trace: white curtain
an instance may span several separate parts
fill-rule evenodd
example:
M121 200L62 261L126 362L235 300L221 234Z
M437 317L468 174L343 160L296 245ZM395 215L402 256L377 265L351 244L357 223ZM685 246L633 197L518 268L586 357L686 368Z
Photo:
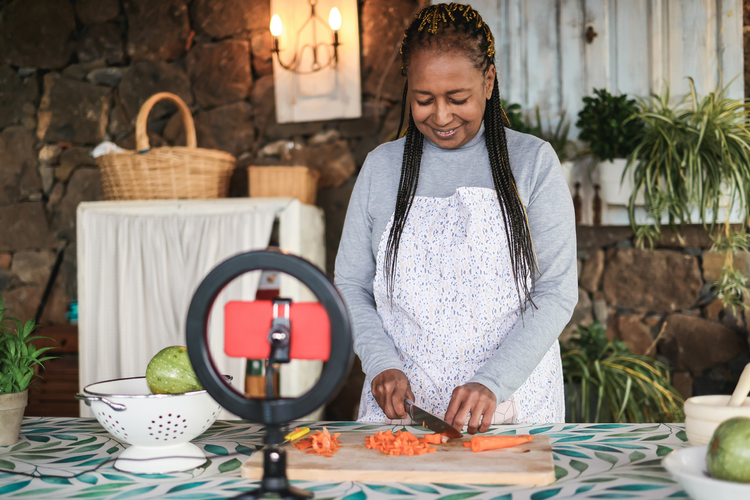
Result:
M172 345L185 345L186 316L193 294L203 279L217 264L238 253L267 248L279 203L260 204L246 199L236 200L86 203L80 206L78 212L79 318L80 387L84 387L90 383L118 378L144 376L148 362L159 350ZM222 291L212 309L209 330L210 348L217 367L224 373L234 376L233 386L240 391L244 391L245 359L226 357L223 348L223 307L228 300L254 300L261 272L255 271L235 280ZM90 409L82 404L81 416L92 416Z

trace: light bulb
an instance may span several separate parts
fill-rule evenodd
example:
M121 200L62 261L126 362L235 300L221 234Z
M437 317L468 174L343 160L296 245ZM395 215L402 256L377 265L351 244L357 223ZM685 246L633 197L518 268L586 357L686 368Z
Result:
M271 20L270 26L270 30L273 36L277 37L281 35L283 29L281 20L278 14L274 14Z
M339 11L335 6L331 10L329 17L329 24L332 30L336 31L340 29L342 23L342 19Z

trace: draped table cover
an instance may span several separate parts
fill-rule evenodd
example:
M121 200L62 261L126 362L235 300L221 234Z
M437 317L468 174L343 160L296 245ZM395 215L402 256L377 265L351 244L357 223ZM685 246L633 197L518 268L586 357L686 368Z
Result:
M203 449L210 460L200 468L180 473L140 475L121 472L113 468L113 462L125 446L104 430L94 419L44 418L25 418L17 445L0 448L0 498L53 498L150 499L154 498L204 500L230 498L256 487L258 482L240 478L240 466L254 451L262 446L262 427L242 421L219 421L193 442ZM689 498L661 465L662 458L673 450L688 446L683 424L543 424L493 426L488 434L544 434L551 437L557 481L551 485L542 487L435 484L294 481L295 485L313 491L318 500L535 500L571 498L594 499L656 499ZM404 428L368 423L346 422L297 422L296 426L307 425L314 431L326 425L331 431L360 433L363 438L380 430ZM406 427L415 432L425 432L421 427Z
M188 307L198 285L216 265L237 253L267 248L275 220L279 220L279 244L285 251L304 257L324 269L325 256L323 214L318 207L305 205L291 198L234 198L214 200L161 200L81 203L77 211L80 389L91 383L119 378L143 376L150 358L166 346L185 344L185 326ZM209 320L209 346L216 365L223 373L234 376L233 385L239 391L244 391L245 359L227 357L223 351L223 305L230 300L254 300L260 277L259 271L246 274L230 283L217 298ZM280 391L283 396L296 396L306 391L320 372L320 362L296 361L283 368ZM281 276L281 293L294 300L311 300L292 277ZM93 417L89 408L81 402L81 416ZM221 418L232 418L224 411Z

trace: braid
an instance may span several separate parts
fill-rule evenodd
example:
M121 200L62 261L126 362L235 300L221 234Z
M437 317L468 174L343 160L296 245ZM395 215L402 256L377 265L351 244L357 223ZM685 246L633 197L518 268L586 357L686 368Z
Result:
M423 149L424 137L415 124L411 113L409 113L409 123L407 128L401 174L397 196L394 218L387 243L385 261L385 269L386 283L389 295L392 296L399 244L403 229L413 202L417 187ZM402 104L402 115L404 110Z
M494 185L503 219L516 289L522 309L528 304L534 305L531 292L538 268L525 209L518 193L510 164L505 127L511 126L501 104L498 82L496 74L491 98L487 102L484 115L485 139ZM405 76L411 55L415 47L423 47L435 43L440 47L461 50L471 58L477 68L485 72L494 64L495 49L492 33L476 11L467 5L453 3L432 5L422 10L407 29L401 46L402 72ZM418 131L410 111L404 147L401 174L393 220L388 239L385 258L385 273L388 295L392 298L400 239L416 193L425 137ZM400 134L406 110L408 80L402 98L401 118L397 138Z
M395 139L399 139L401 136L401 132L403 124L407 99L408 85L408 81L406 81L404 85L404 89L403 91L401 111L399 125Z

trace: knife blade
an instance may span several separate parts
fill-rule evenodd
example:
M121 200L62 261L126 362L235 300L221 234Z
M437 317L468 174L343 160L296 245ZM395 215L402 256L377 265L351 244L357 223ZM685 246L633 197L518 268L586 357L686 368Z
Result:
M458 438L463 435L460 431L443 420L416 406L413 402L408 399L404 399L405 407L412 421L416 425L421 424L428 429L436 433L444 434L451 438Z

